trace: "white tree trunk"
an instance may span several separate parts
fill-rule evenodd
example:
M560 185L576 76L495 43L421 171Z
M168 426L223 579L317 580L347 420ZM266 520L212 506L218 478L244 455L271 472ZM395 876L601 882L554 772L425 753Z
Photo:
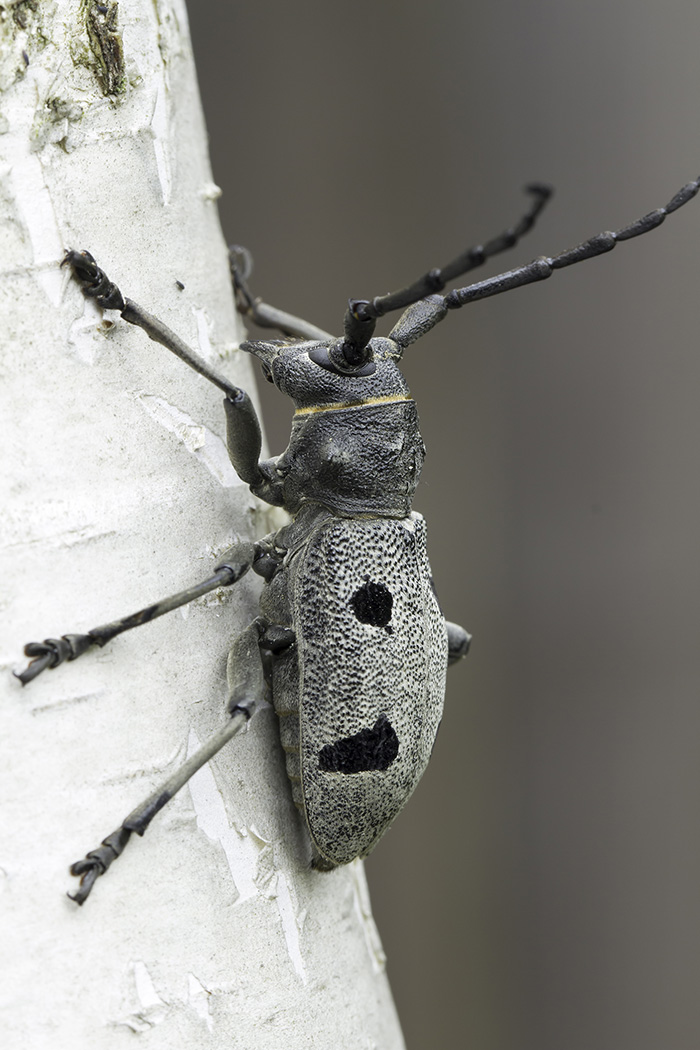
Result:
M403 1045L369 908L362 864L321 875L308 870L306 841L290 798L272 709L267 709L175 798L98 883L82 910L65 895L77 885L67 867L97 845L223 718L226 652L231 638L255 616L257 581L252 577L122 637L77 661L46 672L23 690L9 670L21 668L23 643L95 627L208 576L215 557L238 536L262 535L272 526L227 462L220 393L136 329L101 314L59 266L65 247L89 249L126 294L158 315L234 380L252 388L248 367L233 351L237 331L182 0L130 0L117 4L58 0L5 5L0 12L0 246L3 362L0 389L4 461L2 503L2 806L2 1045L9 1048L121 1047L146 1030L151 1048L398 1048Z

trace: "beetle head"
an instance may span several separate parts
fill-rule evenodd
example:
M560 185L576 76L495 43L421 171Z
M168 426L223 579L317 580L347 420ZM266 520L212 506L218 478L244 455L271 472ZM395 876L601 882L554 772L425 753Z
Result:
M368 346L368 360L354 367L348 366L340 348L343 340L285 341L247 341L241 344L241 349L254 355L261 363L265 377L293 400L298 408L333 403L361 401L378 396L405 393L405 381L396 363L401 355L398 345L388 338L374 338Z

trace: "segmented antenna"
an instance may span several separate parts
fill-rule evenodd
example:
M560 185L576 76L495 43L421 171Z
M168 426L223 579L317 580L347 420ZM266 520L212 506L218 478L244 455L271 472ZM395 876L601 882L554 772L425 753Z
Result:
M533 206L518 225L482 247L470 249L441 270L432 270L413 284L396 292L369 300L350 299L345 319L345 337L341 344L344 356L352 364L369 360L371 353L367 345L373 333L376 319L390 311L405 308L442 289L447 282L474 267L482 264L487 258L513 245L529 230L551 194L547 186L532 185L527 190L535 195ZM688 202L699 192L700 182L700 177L684 186L666 206L651 212L615 232L603 232L553 257L542 256L523 266L469 286L451 291L443 299L446 309L456 309L470 302L495 295L523 285L548 278L555 271L612 250L618 242L629 240L653 230L663 222L667 216Z

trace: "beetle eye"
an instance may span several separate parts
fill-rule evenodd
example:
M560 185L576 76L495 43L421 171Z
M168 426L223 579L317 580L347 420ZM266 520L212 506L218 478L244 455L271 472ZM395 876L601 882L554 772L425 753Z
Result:
M327 370L339 375L352 377L372 375L376 370L376 364L374 360L370 360L365 363L356 367L342 366L333 357L328 346L321 345L313 348L309 351L309 357L314 363Z

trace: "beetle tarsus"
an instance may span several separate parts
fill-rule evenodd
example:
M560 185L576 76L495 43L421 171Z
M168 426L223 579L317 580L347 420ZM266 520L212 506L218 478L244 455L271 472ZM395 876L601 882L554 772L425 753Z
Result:
M91 298L95 298L99 306L106 309L124 310L126 304L120 289L112 282L98 265L89 251L76 251L71 249L66 251L62 264L70 266L76 279L81 283L84 294Z
M22 672L13 672L16 677L25 685L36 678L45 669L52 669L67 661L74 660L94 644L100 644L88 634L68 634L57 638L49 638L41 642L30 642L24 648L24 654L32 659L27 668Z
M66 894L78 904L82 905L89 895L98 877L104 874L113 862L121 855L131 836L132 829L125 826L128 822L128 818L123 825L104 839L98 848L88 853L85 857L70 866L70 874L81 879L79 889L73 894Z
M81 906L88 897L96 880L102 872L97 864L86 864L83 870L79 889L74 893L67 893L67 896L76 903ZM71 866L71 874L76 875L82 874L77 870L78 864Z

